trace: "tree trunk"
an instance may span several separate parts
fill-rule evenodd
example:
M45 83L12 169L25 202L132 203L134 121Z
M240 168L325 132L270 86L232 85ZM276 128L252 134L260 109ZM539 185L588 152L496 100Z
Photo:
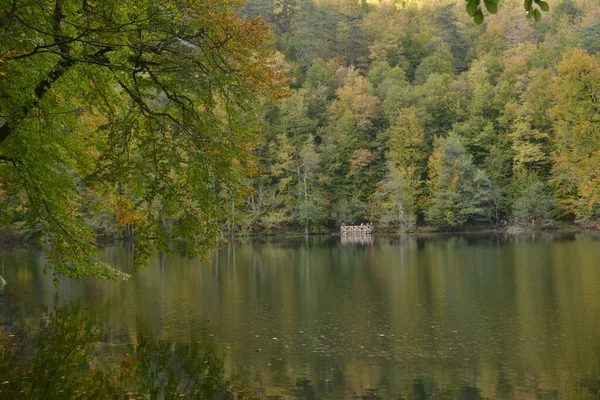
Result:
M306 169L303 174L303 181L304 195L304 199L307 204L308 201L308 193L307 182L307 178ZM305 225L305 235L309 235L310 233L310 222L308 218L306 218Z
M230 237L233 237L234 233L235 219L235 203L233 199L232 198L231 209L231 217L230 232Z

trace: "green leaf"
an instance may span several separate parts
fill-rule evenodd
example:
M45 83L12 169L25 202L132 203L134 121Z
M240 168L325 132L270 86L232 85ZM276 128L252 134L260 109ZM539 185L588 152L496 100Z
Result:
M497 1L489 0L484 0L484 3L487 10L490 14L496 14L498 10L498 8Z
M539 1L538 6L539 4L540 9L545 12L549 11L550 8L548 3L544 1Z
M535 21L539 21L541 18L541 14L539 10L537 9L536 8L533 12L533 17Z
M532 0L524 0L524 7L526 11L530 12L531 10L532 4Z
M528 11L526 16L529 20L533 15L533 11Z
M469 16L473 17L476 15L479 5L480 1L478 0L469 0L466 7L467 12Z
M474 22L478 25L479 25L483 22L484 18L483 14L481 10L482 9L478 9L476 13L473 18L474 18Z

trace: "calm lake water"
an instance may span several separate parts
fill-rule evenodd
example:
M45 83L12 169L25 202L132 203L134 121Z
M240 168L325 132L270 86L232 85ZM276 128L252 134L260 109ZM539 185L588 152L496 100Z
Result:
M224 380L252 398L460 398L587 399L600 397L600 236L589 234L552 235L538 234L520 236L446 235L387 237L350 241L334 237L279 239L226 244L206 262L156 254L149 265L127 282L58 280L58 287L43 271L43 254L22 250L2 255L3 275L9 284L0 290L1 330L14 341L28 342L28 348L16 358L41 360L39 364L49 363L35 350L34 332L58 331L45 349L70 346L57 344L70 328L76 315L98 327L93 358L80 361L104 369L118 368L119 355L138 350L148 341L160 344L165 352L202 342L201 351L215 356L203 364L216 363ZM131 270L130 253L125 246L105 248L105 260L125 270ZM0 398L10 385L14 393L32 386L14 372L9 383L0 386ZM84 340L85 329L67 341ZM73 362L73 371L83 370Z

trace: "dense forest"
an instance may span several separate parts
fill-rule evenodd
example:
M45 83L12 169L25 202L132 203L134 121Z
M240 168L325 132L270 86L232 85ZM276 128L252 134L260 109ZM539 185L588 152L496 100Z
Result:
M423 226L449 230L477 226L545 228L569 221L588 228L597 225L600 214L600 62L596 55L600 44L600 3L568 0L553 2L552 9L537 22L526 18L521 1L504 1L496 15L487 16L483 25L477 27L465 11L463 2L447 1L362 2L347 0L297 1L248 0L240 11L246 16L262 16L274 27L276 48L290 71L291 95L278 105L265 106L262 142L256 149L256 173L248 184L253 188L243 202L232 204L229 226L239 234L285 231L323 232L341 225L372 221L381 229L402 230Z
M532 3L509 0L483 2L490 14L476 2L446 1L265 0L192 2L172 0L159 5L147 0L130 5L111 0L96 4L72 0L46 0L30 3L1 0L0 15L0 219L8 228L0 236L36 239L49 249L50 266L69 276L125 277L109 266L97 262L97 238L134 237L136 262L143 265L154 247L170 253L177 242L188 256L205 255L226 235L333 232L342 224L373 222L379 231L452 230L483 227L529 229L560 227L563 223L595 228L600 220L600 3L571 0Z

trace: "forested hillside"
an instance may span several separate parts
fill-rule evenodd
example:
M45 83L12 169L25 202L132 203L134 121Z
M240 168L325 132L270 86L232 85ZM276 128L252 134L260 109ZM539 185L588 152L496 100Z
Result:
M148 0L131 7L115 0L94 4L72 0L47 0L28 3L0 0L0 203L0 219L9 230L0 232L1 241L10 236L35 239L49 249L51 263L61 274L110 276L117 271L95 261L97 237L133 237L137 264L143 265L153 248L171 252L177 243L189 256L205 255L217 246L222 235L337 232L341 224L372 222L382 231L426 229L453 230L477 227L546 228L575 223L582 227L597 227L600 217L600 1L556 0L543 16L525 11L520 0L478 2L490 10L499 5L498 14L481 16L462 1L425 0L387 1L326 0L170 1L161 5ZM529 2L535 10L548 8L545 1Z
M238 234L290 231L320 232L337 229L338 225L372 221L382 229L398 230L426 226L442 229L456 229L478 225L544 228L567 222L593 228L600 218L600 62L596 53L600 48L600 3L569 0L551 1L551 8L539 22L526 18L521 1L504 0L497 14L488 16L480 27L473 23L461 1L358 2L354 0L248 0L240 11L244 16L261 16L274 27L274 46L290 72L291 95L278 105L265 106L262 140L255 150L257 158L256 173L248 184L252 189L242 202L231 202L227 226Z

